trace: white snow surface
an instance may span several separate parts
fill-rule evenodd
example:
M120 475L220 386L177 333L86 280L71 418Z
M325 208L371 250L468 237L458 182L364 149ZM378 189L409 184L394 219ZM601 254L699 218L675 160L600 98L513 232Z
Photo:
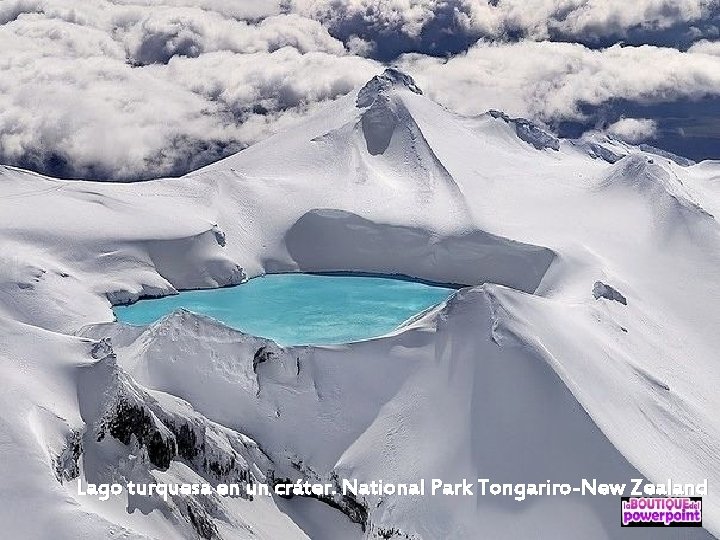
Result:
M720 534L720 243L720 162L692 163L601 137L544 146L542 131L495 113L472 118L456 116L423 96L408 78L390 72L333 104L298 126L187 176L131 184L60 180L9 167L0 169L0 521L8 538L197 538L330 538L410 538L414 540L494 538L700 538ZM143 329L114 323L111 305L188 289L230 285L270 272L338 270L397 274L468 286L386 337L341 346L288 348L232 330L213 320L181 310ZM370 497L354 503L366 508L365 530L348 518L354 506L338 502L345 514L321 501L198 497L143 501L121 498L102 503L76 494L78 481L268 481L273 478L410 482L425 478L489 478L499 482L573 482L583 477L618 483L642 476L652 481L708 482L703 529L620 529L617 497L535 497L521 503L494 497ZM180 448L189 430L204 442L197 456L174 451L168 464L135 433L123 442L121 431L130 424L146 426L163 448ZM592 293L598 282L622 294L625 304ZM122 408L142 415L112 430ZM253 362L264 346L264 363Z

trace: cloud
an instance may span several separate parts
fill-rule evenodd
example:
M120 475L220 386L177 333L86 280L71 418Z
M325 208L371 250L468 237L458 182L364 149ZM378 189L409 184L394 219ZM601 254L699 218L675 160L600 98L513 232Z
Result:
M656 121L651 119L622 118L607 127L606 132L609 134L631 143L639 142L653 138L657 135L658 126Z
M351 21L368 28L389 29L414 37L418 36L425 26L434 19L439 10L454 3L443 0L389 0L381 3L376 0L293 0L290 4L290 10L316 20L321 20L328 26L332 28Z
M466 28L475 30L485 37L495 37L517 34L529 38L539 40L560 36L584 39L613 35L621 36L638 27L656 30L670 27L677 24L699 21L713 13L719 5L717 0L611 0L500 0L492 2L485 2L474 0L460 0L458 10L458 18Z
M429 95L451 108L470 115L494 108L549 123L582 117L585 104L597 105L620 99L656 102L718 93L720 68L716 42L699 41L687 52L661 47L613 47L597 51L580 44L541 41L550 36L574 36L578 39L630 31L634 28L662 29L681 23L695 27L694 41L708 36L719 0L636 0L491 0L267 0L248 2L209 0L3 0L0 11L0 161L66 177L132 179L181 174L247 146L307 115L314 107L350 91L383 68L375 58L396 62L414 74ZM396 57L409 49L420 53Z
M324 23L333 35L347 42L353 35L375 43L375 56L386 60L403 52L417 52L438 56L459 52L480 38L502 41L534 40L539 41L548 39L581 42L589 45L610 44L620 39L643 37L643 42L660 43L692 42L715 32L720 18L720 0L429 0L289 0L286 10Z
M450 108L465 114L478 114L490 109L503 110L514 116L522 116L550 123L560 120L584 118L583 105L601 105L613 100L624 99L648 103L697 98L720 94L720 58L694 52L683 52L673 49L647 46L637 47L614 46L603 50L592 50L580 44L568 43L523 41L516 43L499 43L479 42L466 53L446 60L419 55L405 55L398 64L413 75L428 95Z
M343 43L330 36L326 28L318 22L302 18L296 15L284 15L268 17L256 24L225 18L216 13L209 13L196 9L161 8L148 13L139 14L135 20L123 20L124 27L120 27L121 39L126 48L128 57L133 62L140 65L166 63L175 56L196 57L208 52L227 51L238 53L272 52L284 47L292 47L301 52L324 52L340 56L346 54Z
M254 23L200 8L68 2L64 0L18 3L10 21L0 27L0 71L0 162L17 165L64 177L132 179L181 174L237 151L297 119L320 103L343 95L375 74L381 68L373 61L351 55L320 23L292 14L272 15Z

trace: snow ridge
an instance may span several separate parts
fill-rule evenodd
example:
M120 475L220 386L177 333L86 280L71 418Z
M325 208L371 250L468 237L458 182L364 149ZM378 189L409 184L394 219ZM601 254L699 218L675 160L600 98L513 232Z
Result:
M423 94L422 90L418 87L412 77L394 68L388 68L381 74L375 76L359 90L356 100L356 106L359 108L365 108L371 106L378 96L386 93L393 88L397 88L406 89L416 94L421 95Z
M500 111L492 110L487 113L493 118L500 119L513 126L518 137L538 150L550 149L558 152L560 148L560 140L552 134L526 119L522 118L512 118L508 115Z

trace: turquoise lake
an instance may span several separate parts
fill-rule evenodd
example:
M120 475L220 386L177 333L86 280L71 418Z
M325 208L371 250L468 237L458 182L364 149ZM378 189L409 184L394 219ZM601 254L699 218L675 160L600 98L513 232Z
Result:
M247 333L272 339L282 345L337 344L375 337L388 333L416 314L443 301L453 293L454 289L407 280L383 277L314 275L308 274L276 274L252 279L237 287L183 292L177 295L154 299L141 300L129 306L117 306L113 309L119 321L139 325L149 324L180 308L212 317L232 327Z

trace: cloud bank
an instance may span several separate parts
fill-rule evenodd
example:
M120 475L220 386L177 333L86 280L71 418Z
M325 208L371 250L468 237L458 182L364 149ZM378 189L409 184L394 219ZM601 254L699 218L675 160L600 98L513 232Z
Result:
M66 177L133 179L180 174L247 146L264 137L319 103L343 95L378 71L376 62L348 54L343 43L333 38L321 24L293 14L272 15L255 23L198 7L180 7L99 2L91 4L62 0L49 2L23 1L4 6L0 16L10 20L0 27L0 161Z
M675 49L646 46L638 47L615 46L597 51L572 43L522 41L515 43L479 42L466 53L444 60L421 55L407 55L401 59L401 66L410 72L430 96L452 109L465 114L477 114L492 108L503 110L512 115L522 116L550 123L559 120L584 118L582 105L599 105L612 100L622 99L652 103L680 99L696 99L703 96L720 94L720 57L696 51L682 52Z
M719 0L640 0L630 3L618 0L297 0L230 2L223 0L4 0L0 10L0 162L65 177L130 180L181 174L250 145L304 116L318 106L350 91L382 69L382 61L396 63L415 76L429 96L461 113L474 114L493 108L548 123L583 117L583 106L624 99L652 102L692 98L720 93L720 56L714 30ZM592 48L592 39L646 30L657 31L679 27L694 28L693 46L686 51L661 46ZM574 38L583 43L547 41Z
M499 0L495 2L485 2L474 0L462 0L459 7L460 19L466 27L475 29L486 37L513 34L518 34L540 40L555 37L562 37L585 41L611 36L625 37L633 30L640 28L655 30L670 28L674 26L702 21L715 15L720 4L715 0L522 0Z

